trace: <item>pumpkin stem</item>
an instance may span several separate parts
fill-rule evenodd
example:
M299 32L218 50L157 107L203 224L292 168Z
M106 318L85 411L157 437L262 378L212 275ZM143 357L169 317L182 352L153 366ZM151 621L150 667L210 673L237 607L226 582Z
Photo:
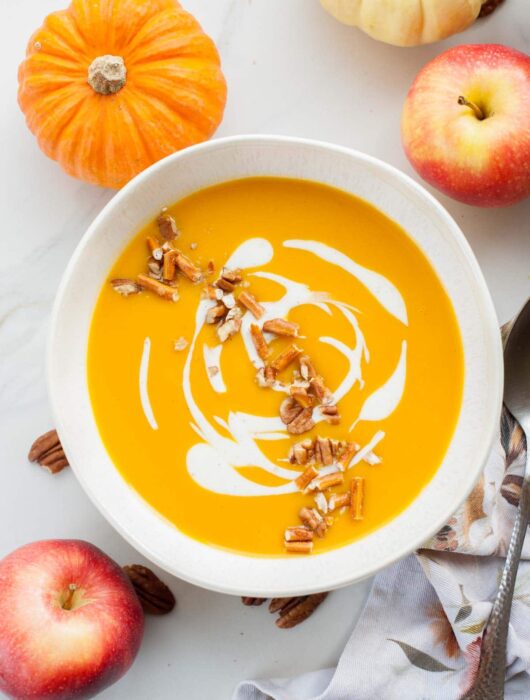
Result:
M102 55L93 60L88 69L88 83L97 94L106 95L117 93L126 84L126 68L122 57L110 55Z
M458 100L458 104L469 107L473 111L475 115L478 120L484 120L486 117L486 115L480 107L476 103L469 101L463 96L459 96Z

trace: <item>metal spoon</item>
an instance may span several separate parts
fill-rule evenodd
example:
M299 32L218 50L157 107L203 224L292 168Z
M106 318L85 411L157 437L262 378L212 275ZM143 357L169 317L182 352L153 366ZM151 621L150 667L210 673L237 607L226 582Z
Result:
M500 584L484 634L478 675L472 690L466 695L464 700L503 700L506 659L506 648L511 608L516 578L524 539L528 528L530 513L530 468L527 454L524 478L519 505ZM530 298L516 319L507 339L504 352L505 377L504 400L506 406L519 423L525 434L528 448L530 432Z

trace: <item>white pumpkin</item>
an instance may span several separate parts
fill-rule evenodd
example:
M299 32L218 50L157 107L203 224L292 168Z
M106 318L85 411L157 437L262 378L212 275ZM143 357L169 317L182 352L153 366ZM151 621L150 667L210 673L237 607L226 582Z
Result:
M320 0L323 7L342 23L358 27L372 37L384 42L400 46L413 46L435 42L466 29L475 21L485 0Z

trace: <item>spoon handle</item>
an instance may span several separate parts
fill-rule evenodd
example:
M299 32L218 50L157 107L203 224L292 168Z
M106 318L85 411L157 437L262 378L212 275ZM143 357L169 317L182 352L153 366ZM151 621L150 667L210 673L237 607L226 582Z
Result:
M506 661L506 648L511 609L515 583L523 545L530 517L530 481L525 477L523 484L519 505L500 584L484 634L482 644L479 671L474 686L464 700L504 700L504 684Z

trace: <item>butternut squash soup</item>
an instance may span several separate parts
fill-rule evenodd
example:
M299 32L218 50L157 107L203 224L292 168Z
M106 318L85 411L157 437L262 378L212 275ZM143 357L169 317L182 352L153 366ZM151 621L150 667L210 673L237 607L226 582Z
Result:
M191 537L211 545L256 555L291 555L323 552L360 538L402 512L434 475L446 452L459 415L463 384L463 352L459 329L450 300L429 262L403 229L365 201L332 188L307 181L276 178L249 178L207 188L171 205L132 238L110 272L94 311L88 347L88 384L96 422L108 453L125 480L158 512Z

